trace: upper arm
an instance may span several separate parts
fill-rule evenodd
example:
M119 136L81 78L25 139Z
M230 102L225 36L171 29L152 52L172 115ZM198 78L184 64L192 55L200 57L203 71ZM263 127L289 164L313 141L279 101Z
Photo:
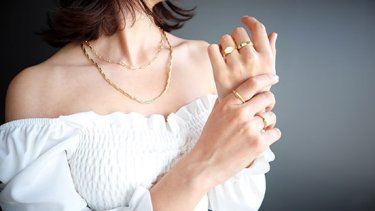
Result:
M38 66L34 66L26 69L17 74L15 78L11 82L8 87L7 92L5 106L5 120L6 122L18 119L29 118L39 116L41 115L40 107L41 99L42 88L43 80L43 76L42 72Z

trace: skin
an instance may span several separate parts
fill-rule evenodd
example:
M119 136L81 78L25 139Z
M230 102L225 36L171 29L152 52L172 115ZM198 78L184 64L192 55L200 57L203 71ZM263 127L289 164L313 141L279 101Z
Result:
M275 71L276 43L276 33L271 33L268 37L264 25L252 17L243 17L242 21L249 29L253 35L251 39L254 43L254 47L248 46L225 57L224 58L218 44L213 44L208 47L208 51L211 62L217 90L219 97L196 145L190 153L186 156L159 181L151 190L154 209L159 211L166 210L193 210L201 198L216 185L220 184L251 164L259 154L276 141L282 137L279 129L274 127L276 123L276 116L271 110L275 104L275 97L269 90L271 86L278 82L278 76L274 75ZM249 38L244 28L235 28L231 36L223 35L220 40L220 47L234 46ZM271 121L264 133L259 132L264 128L263 120L256 114L264 112L271 117ZM235 88L247 102L243 104L230 92Z
M264 26L254 18L245 17L241 20L251 31L254 47L248 46L223 58L219 45L198 41L186 40L167 34L174 52L172 80L168 91L158 100L150 105L144 105L131 101L117 92L102 79L95 68L83 54L78 43L70 43L44 62L24 70L15 77L8 88L6 104L6 121L36 117L55 118L61 115L68 115L80 112L91 111L104 115L114 112L137 112L146 116L154 113L166 116L186 104L201 96L217 93L219 97L195 147L150 189L153 206L155 211L170 210L193 210L201 197L212 188L234 175L247 166L262 152L281 137L280 129L274 128L276 116L271 110L276 102L272 93L267 90L278 81L275 72L275 33L267 36ZM134 25L108 37L103 36L92 43L97 51L116 60L125 59L128 63L136 66L150 60L154 55L160 40L159 32L150 19L141 13ZM157 95L164 84L168 51L165 46L156 61L149 67L150 71L124 71L118 66L99 61L98 62L112 80L126 90L141 98L149 98ZM250 39L243 28L236 28L231 35L224 35L220 40L220 46L232 45L237 42ZM256 114L265 111L270 115L271 122L264 133L259 132L264 128L262 119ZM231 92L234 88L248 101L242 104Z

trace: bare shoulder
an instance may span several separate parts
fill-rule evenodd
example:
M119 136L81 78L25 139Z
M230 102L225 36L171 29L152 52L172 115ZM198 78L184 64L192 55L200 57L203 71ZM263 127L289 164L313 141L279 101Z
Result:
M210 66L210 61L208 55L207 49L209 45L209 43L203 40L189 40L185 39L177 38L177 47L184 48L186 51L189 57L187 58L193 59L197 65L201 65Z
M56 63L59 59L58 57L61 57L59 52L47 60L37 65L26 68L17 74L10 83L7 90L5 109L5 120L6 122L19 119L42 117L51 117L53 116L52 112L54 107L52 104L57 104L60 97L61 99L63 84L63 79L67 77L66 71L62 71L64 68Z
M189 73L195 74L199 81L201 85L206 85L208 90L209 90L210 94L216 94L216 89L214 81L211 63L209 58L207 49L209 45L209 43L205 41L201 40L191 40L179 38L172 35L172 40L173 38L175 48L179 50L177 54L181 59L178 62L190 69Z
M40 116L44 116L42 111L44 100L47 96L45 90L49 89L48 83L48 78L50 78L49 74L50 74L47 70L48 66L42 63L25 69L20 72L16 76L11 82L8 88L7 92L5 110L5 117L6 121L9 121L18 119L36 117Z

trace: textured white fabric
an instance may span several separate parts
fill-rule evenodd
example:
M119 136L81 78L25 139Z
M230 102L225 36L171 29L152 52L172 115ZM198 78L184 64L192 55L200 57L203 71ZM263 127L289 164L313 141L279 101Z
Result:
M124 113L118 112L106 115L99 115L93 112L85 112L50 119L44 118L23 119L10 122L0 126L0 180L6 185L0 194L0 204L4 210L105 210L122 211L151 211L152 207L150 194L148 189L186 153L194 146L199 136L216 99L215 95L208 95L197 99L167 117L157 114L146 117L137 113ZM268 148L254 163L249 169L245 169L232 178L212 189L198 204L195 211L207 211L208 207L215 211L234 210L238 211L253 210L258 210L263 199L265 191L265 179L264 174L269 171L269 162L275 158L273 154Z

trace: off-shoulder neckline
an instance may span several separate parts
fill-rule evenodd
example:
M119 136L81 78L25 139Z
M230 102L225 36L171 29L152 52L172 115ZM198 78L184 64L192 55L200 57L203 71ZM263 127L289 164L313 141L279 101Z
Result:
M212 94L208 94L199 97L188 103L183 105L174 112L169 113L165 117L165 115L158 113L154 113L149 115L145 115L141 113L137 112L131 112L125 113L127 112L116 111L106 114L101 114L94 111L86 111L78 112L66 115L61 115L57 117L47 118L49 117L39 117L18 119L10 121L0 125L0 128L15 125L31 123L48 123L55 122L62 119L73 119L81 117L88 116L95 118L102 119L107 119L113 117L128 117L137 118L144 121L152 121L156 119L159 121L163 120L166 123L168 123L172 116L175 117L185 118L187 115L194 115L193 112L198 112L196 107L199 105L200 109L209 109L210 105L207 104L214 104L210 101L214 101L217 97L217 95Z

